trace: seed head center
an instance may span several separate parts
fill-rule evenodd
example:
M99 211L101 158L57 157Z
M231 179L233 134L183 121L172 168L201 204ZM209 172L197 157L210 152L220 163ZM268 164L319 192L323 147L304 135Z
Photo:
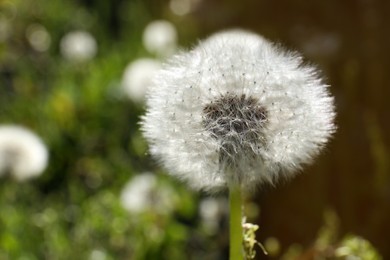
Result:
M205 127L213 136L221 141L234 142L238 145L242 145L247 142L253 143L262 136L262 131L267 120L267 112L264 107L260 105L258 99L250 96L247 97L245 94L239 95L227 94L229 95L224 95L208 104L203 109L203 123Z

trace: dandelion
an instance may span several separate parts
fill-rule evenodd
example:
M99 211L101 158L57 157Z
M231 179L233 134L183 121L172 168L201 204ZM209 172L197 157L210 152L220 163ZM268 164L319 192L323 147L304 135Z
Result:
M51 37L49 33L45 27L39 24L32 24L27 28L26 32L26 36L29 43L34 50L38 52L44 52L48 50L50 46L51 42Z
M104 260L108 259L107 254L105 251L98 249L94 249L90 252L89 259L90 260Z
M97 44L95 39L89 32L83 31L73 31L68 33L61 39L60 46L60 50L62 55L68 60L78 62L82 62L90 60L96 55L97 51Z
M172 12L177 15L181 16L186 15L191 11L191 0L171 0L169 4L169 6Z
M11 33L11 26L10 21L3 16L0 16L0 43L6 42L10 37Z
M146 173L141 174L134 177L127 183L122 191L121 196L121 201L122 205L127 211L131 213L138 214L146 212L150 212L154 211L161 214L166 214L172 211L174 206L173 199L174 201L174 196L171 190L167 187L158 182L157 178L154 174L146 172Z
M203 226L205 227L205 230L211 234L216 234L222 218L228 211L228 202L226 199L220 198L205 198L200 201L199 210L199 214L201 218Z
M134 61L128 65L125 69L123 74L121 87L123 91L129 98L135 102L140 103L144 101L147 87L150 83L150 80L153 76L161 67L161 62L157 60L148 58L142 58Z
M17 126L10 126L0 126L0 176L9 173L14 178L19 181L23 181L40 175L46 169L48 158L48 152L46 147L40 138L30 131L24 128Z
M310 163L319 152L335 129L333 122L334 114L333 99L329 94L326 86L318 76L315 68L302 64L302 58L296 53L283 51L260 36L245 31L228 31L213 36L197 46L193 51L174 56L162 70L156 74L150 87L147 103L147 112L143 119L142 126L143 131L150 144L150 150L172 174L187 182L194 188L212 191L237 183L250 190L263 183L273 183L282 178L291 176L305 164Z
M231 223L231 233L242 233L241 224L241 190L248 193L264 183L274 183L281 179L292 177L302 166L311 162L328 140L335 128L333 122L335 114L333 100L315 68L304 64L299 54L281 49L260 36L246 31L234 30L215 34L202 42L191 51L175 55L154 78L149 90L146 114L143 118L142 127L145 137L149 141L151 154L158 158L169 173L181 179L194 188L211 192L229 188L230 193ZM235 247L230 256L238 260L241 249ZM242 237L230 243L241 245Z
M157 55L163 57L169 56L175 52L177 45L177 32L175 26L171 22L164 20L157 20L148 24L145 29L143 33L143 42L144 46L149 52Z

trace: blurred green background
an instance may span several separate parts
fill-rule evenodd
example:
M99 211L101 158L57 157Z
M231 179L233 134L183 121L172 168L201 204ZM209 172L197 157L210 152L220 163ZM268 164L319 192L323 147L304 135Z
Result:
M147 153L147 145L140 135L138 121L144 110L143 101L125 93L127 64L142 58L152 59L158 64L170 53L155 51L147 43L144 30L150 22L163 19L172 23L177 31L177 38L168 43L169 47L187 48L195 44L197 40L221 29L240 27L257 32L272 40L299 51L322 70L336 99L338 132L318 160L290 183L284 183L275 188L265 188L245 202L249 221L259 224L257 238L269 252L268 257L257 247L257 259L347 259L347 254L366 259L390 259L390 164L389 160L390 126L389 50L390 2L384 0L330 1L208 0L131 0L96 1L88 0L0 0L0 125L15 124L29 128L42 138L50 151L50 161L43 175L30 181L20 183L8 178L0 178L0 259L227 259L227 213L225 195L211 197L194 192L166 175ZM124 188L129 181L133 180L149 171L153 181L137 209L123 207ZM69 35L77 31L85 43L72 43Z

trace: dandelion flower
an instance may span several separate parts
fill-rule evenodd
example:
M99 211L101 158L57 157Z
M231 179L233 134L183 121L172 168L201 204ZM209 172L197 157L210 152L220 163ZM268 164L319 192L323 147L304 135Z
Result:
M199 214L201 218L202 222L202 223L207 231L214 234L217 233L220 222L224 214L225 215L228 211L228 202L226 199L220 198L205 198L200 202L199 209Z
M192 11L190 10L194 7L192 5L196 4L195 1L191 0L171 0L169 4L169 6L172 12L177 15L181 16L186 15Z
M45 27L39 24L32 24L27 28L26 32L26 36L28 40L29 43L34 50L38 52L44 52L48 50L50 46L51 42L51 37L49 33Z
M147 100L147 111L142 122L142 130L150 145L150 153L156 157L171 174L185 181L194 188L209 191L217 191L237 184L244 190L252 190L264 183L273 183L281 179L293 176L302 166L311 162L327 142L335 128L333 121L335 116L333 100L328 91L328 87L318 75L316 68L304 64L300 55L294 52L288 52L274 45L264 38L253 33L239 30L218 33L199 43L193 50L174 55L155 76L149 89Z
M106 252L102 250L98 249L93 249L90 253L89 260L104 260L108 259Z
M38 176L43 172L47 165L48 157L48 152L46 147L40 138L30 131L24 128L17 126L0 126L0 175L4 175L6 173L10 173L12 177L19 181L23 181Z
M11 28L10 21L3 16L1 16L0 19L0 41L1 43L5 42L10 38L11 32Z
M169 213L173 208L173 194L169 188L159 183L157 178L154 174L146 172L146 173L141 174L134 177L127 183L122 191L121 196L121 202L123 207L129 212L137 214L149 211L155 211L162 214Z
M90 60L96 55L97 51L97 44L95 39L89 32L83 31L73 31L68 33L61 39L60 46L60 50L62 55L68 60L78 62L82 62Z
M144 102L147 87L150 83L150 80L153 76L161 67L161 62L157 60L148 58L142 58L134 61L127 66L123 74L122 82L121 86L124 93L132 100L138 103Z
M164 20L157 20L148 24L145 29L143 33L143 43L145 48L151 53L156 54L159 56L165 57L169 56L174 53L177 46L177 32L175 26L171 22Z

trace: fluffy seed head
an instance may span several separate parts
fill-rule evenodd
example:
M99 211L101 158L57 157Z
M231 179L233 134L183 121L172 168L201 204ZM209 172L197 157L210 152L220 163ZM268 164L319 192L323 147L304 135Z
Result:
M335 128L333 122L335 114L333 100L314 67L302 64L302 59L297 53L284 51L258 35L240 30L234 30L215 34L202 42L191 51L178 54L171 58L153 79L147 100L147 111L142 122L142 130L150 145L151 154L158 158L169 172L189 183L192 187L209 191L216 191L236 182L249 191L265 182L273 183L283 177L290 177L305 164L310 163L329 139Z
M174 53L177 46L177 33L176 28L171 22L164 20L157 20L153 21L147 25L143 33L143 44L146 49L151 53L155 54L162 57L167 57Z
M155 59L145 58L141 58L134 61L127 66L123 74L122 82L121 86L123 91L129 98L135 102L140 103L144 101L146 91L151 79L155 72L159 70L161 66L161 62Z
M97 43L95 39L89 32L83 31L73 31L68 33L61 39L60 46L60 50L62 55L67 59L71 61L78 62L83 62L91 60L95 56L97 52Z
M128 212L136 214L153 211L162 214L168 214L173 210L174 206L174 195L168 187L163 185L159 183L157 178L153 173L145 172L147 173L140 174L132 178L126 185L122 191L121 196L121 201L122 205Z
M12 177L19 181L23 181L40 175L47 166L48 156L47 148L38 136L26 129L18 126L0 126L0 176L6 173L10 173Z

